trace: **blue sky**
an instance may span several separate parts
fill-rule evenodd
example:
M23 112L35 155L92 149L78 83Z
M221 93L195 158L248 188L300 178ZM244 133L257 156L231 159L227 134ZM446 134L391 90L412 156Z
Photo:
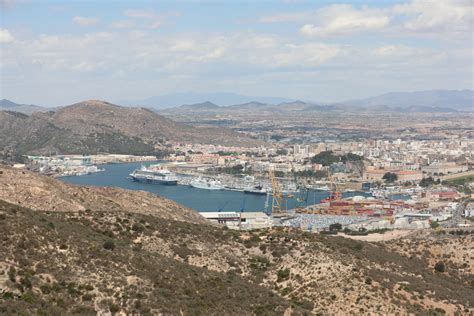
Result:
M370 96L387 92L435 89L473 89L473 83L472 1L428 0L396 1L224 1L51 1L1 0L0 43L1 97L18 102L51 106L64 105L87 99L101 99L113 102L126 99L142 99L150 96L183 91L230 92L260 96L275 96L327 102Z

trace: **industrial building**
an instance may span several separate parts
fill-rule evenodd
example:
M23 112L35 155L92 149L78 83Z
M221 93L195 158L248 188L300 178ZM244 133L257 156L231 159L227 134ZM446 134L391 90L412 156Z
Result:
M217 224L224 225L231 229L246 230L266 228L271 227L273 222L270 216L263 212L201 212L200 214L204 217L212 222Z

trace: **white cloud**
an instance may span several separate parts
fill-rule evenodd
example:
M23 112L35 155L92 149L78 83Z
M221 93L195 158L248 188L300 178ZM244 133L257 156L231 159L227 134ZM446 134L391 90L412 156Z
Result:
M133 21L129 20L118 20L120 21L116 21L110 24L110 27L118 29L124 29L131 28L135 27L135 23Z
M26 0L0 0L0 8L7 9L13 8L15 5L22 4L28 1Z
M155 20L157 21L152 22L150 26L150 28L155 29L160 28L162 26L163 22L159 20Z
M295 66L300 65L304 67L313 66L318 66L334 58L342 52L341 48L335 45L332 45L320 43L308 43L304 44L288 44L283 47L280 52L274 55L272 59L275 66Z
M167 17L171 16L175 17L181 15L176 12L171 12L159 14L152 10L147 10L135 9L133 10L126 10L122 13L128 17L134 19L141 20L146 19L150 23L146 25L151 29L155 29L159 28L163 25L166 18Z
M156 15L154 11L142 10L125 10L124 13L127 16L131 18L152 18L156 17Z
M385 46L378 47L372 50L372 52L375 56L384 57L407 57L415 55L420 53L421 51L420 49L416 49L408 46L402 45L383 45Z
M214 32L170 33L147 30L154 19L142 21L131 19L139 28L134 31L112 29L108 32L97 32L80 35L51 34L37 36L32 39L17 39L10 45L2 46L1 71L12 77L44 78L70 92L64 96L64 101L74 94L79 98L79 91L72 91L60 78L70 78L72 87L79 81L83 83L80 92L88 93L100 86L99 93L109 93L113 96L124 92L116 87L132 87L147 94L163 82L171 89L187 86L199 88L232 90L236 87L256 87L269 91L279 91L287 86L295 91L294 96L321 92L338 96L338 92L330 92L331 86L346 85L348 90L367 89L371 86L398 84L397 89L403 88L410 89L415 79L427 86L444 78L453 86L458 83L463 88L471 75L468 65L472 64L472 50L467 42L458 46L419 42L416 46L411 46L392 36L378 37L378 41L358 43L356 35L353 41L345 44L294 36L286 36L276 33L260 33L248 31L234 32ZM36 86L22 83L26 90ZM9 89L17 89L14 85L9 83Z
M299 30L302 34L310 36L326 36L336 34L347 34L355 32L379 30L389 25L390 21L389 15L383 10L370 8L365 6L359 9L355 8L351 5L345 4L338 4L318 9L316 16L316 20L320 23L314 24L306 24Z
M278 14L264 16L259 19L259 22L264 23L269 23L288 22L297 22L303 20L307 20L311 18L313 14L309 12L289 12L287 13L276 13Z
M79 25L86 26L97 24L99 21L99 19L91 17L77 16L76 16L72 18L72 20L73 22Z
M399 5L394 5L393 10L394 14L402 15L407 17L407 21L403 23L404 28L410 31L421 32L432 32L436 33L443 32L472 32L474 9L474 5L472 1L449 0L439 1L425 1L415 0L410 3Z
M309 36L317 36L321 37L333 35L349 34L361 32L391 31L394 35L402 32L406 34L413 33L437 34L442 33L461 33L472 32L474 25L474 2L470 0L441 0L437 1L419 0L414 0L410 2L380 8L365 6L358 7L350 4L336 4L323 7L313 13L309 11L297 12L286 12L260 17L259 22L265 23L288 22L297 22L304 23L300 29L300 33Z
M14 41L15 40L13 36L8 29L6 29L0 28L0 43L10 43Z
M178 39L174 41L172 42L174 42L169 48L169 50L174 52L187 51L191 51L195 49L196 49L196 42L192 39L184 38L186 39Z

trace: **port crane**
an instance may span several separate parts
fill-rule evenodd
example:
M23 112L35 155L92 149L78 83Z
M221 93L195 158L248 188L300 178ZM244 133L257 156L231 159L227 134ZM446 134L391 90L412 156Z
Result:
M272 188L271 194L272 196L272 206L271 210L273 215L282 215L287 212L286 197L275 174L275 173L274 169L270 167L269 170L269 177L271 182Z
M329 197L325 199L321 200L321 203L325 203L341 199L342 195L340 191L339 189L338 191L337 185L334 178L331 174L330 170L328 168L329 193Z
M308 199L309 193L309 191L306 184L298 179L295 170L292 163L291 163L292 169L293 180L296 186L296 192L295 196L296 202L297 203L296 207L299 208L305 205Z

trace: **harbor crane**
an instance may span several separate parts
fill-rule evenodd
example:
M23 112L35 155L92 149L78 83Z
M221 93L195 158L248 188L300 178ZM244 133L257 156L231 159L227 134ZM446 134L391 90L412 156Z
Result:
M272 214L275 215L282 215L286 214L287 210L286 196L280 185L279 181L275 175L275 173L274 169L270 167L269 170L269 177L271 181L272 187L271 196L272 194Z
M321 200L321 203L325 203L341 199L342 195L340 191L338 190L337 185L334 178L331 174L330 170L328 169L329 192L329 197L323 200Z
M306 183L300 179L298 179L297 175L294 168L293 164L291 162L291 167L292 167L291 171L293 176L293 180L296 186L296 192L295 196L296 200L296 207L299 208L303 207L306 203L308 199L309 191Z

